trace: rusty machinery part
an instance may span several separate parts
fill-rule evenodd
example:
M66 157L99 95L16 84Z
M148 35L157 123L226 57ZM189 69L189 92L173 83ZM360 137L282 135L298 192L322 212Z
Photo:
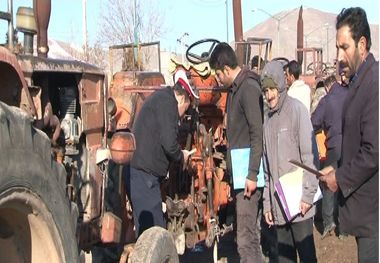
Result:
M204 62L208 62L210 58L212 52L216 46L221 41L214 39L204 39L197 41L190 45L186 51L186 57L188 61L196 65ZM195 50L199 49L201 45L205 45L207 48L207 50L202 50L202 53L199 54L195 53Z
M48 43L48 26L50 18L51 10L51 0L33 0L33 6L35 19L37 26L38 30L37 31L37 48L38 56L46 58L49 50Z
M116 114L117 110L117 108L115 100L111 97L110 96L107 100L107 112L110 116L114 116Z
M37 114L36 108L34 104L26 82L24 74L17 59L15 55L5 48L0 46L0 66L2 70L1 78L0 83L1 83L2 91L0 95L0 100L4 102L9 105L18 107L23 109L31 115L31 117L36 118Z
M321 74L326 74L326 72L327 68L328 68L326 63L322 62L312 62L308 64L306 68L307 72L304 73L307 74L312 74L317 71L323 73ZM317 75L316 77L318 77Z
M112 137L110 144L110 148L112 160L116 163L119 164L128 164L130 161L136 148L135 138L133 134L134 133L126 132L116 132Z
M32 127L31 119L22 110L9 107L0 101L0 147L6 154L0 154L0 164L2 168L2 176L0 176L0 215L1 227L0 233L2 240L0 248L0 262L7 262L56 262L79 262L79 256L75 232L78 215L78 210L75 204L67 200L65 190L66 173L62 165L52 161L50 141L44 133Z
M101 227L102 225L101 232L101 239L103 243L119 243L121 238L122 224L122 220L111 212L105 212L102 218Z
M154 263L159 262L174 263L178 263L179 260L174 242L173 237L171 233L165 229L160 227L154 226L144 231L137 241L131 254L131 263Z
M42 116L38 116L34 123L35 127L42 130L46 131L46 132L51 139L52 146L57 146L57 141L60 135L61 129L61 125L60 121L57 116L53 114L53 110L52 105L49 98L49 93L47 88L39 87L32 87L31 90L36 91L37 89L37 93L31 92L34 100L37 105L35 105L37 109L41 108Z
M168 218L167 228L169 232L173 234L173 236L177 252L180 256L184 253L186 247L185 234L185 225L183 219L189 215L189 200L182 200L177 198L173 200L168 195L165 201Z

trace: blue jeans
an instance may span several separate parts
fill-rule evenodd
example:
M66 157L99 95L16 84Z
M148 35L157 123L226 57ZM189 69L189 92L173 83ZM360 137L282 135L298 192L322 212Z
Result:
M334 223L335 220L338 216L337 214L338 210L337 201L337 193L330 191L327 187L323 186L322 211L323 224L324 228L325 228ZM338 147L328 149L326 154L327 158L324 164L325 167L330 165L337 169L337 165L338 161L339 160L341 155L340 150L341 152L341 147L336 146Z
M153 226L160 226L166 229L166 225L162 209L162 200L160 188L160 178L140 170L135 169L131 167L130 170L130 181L129 179L130 186L129 188L134 220L136 234L136 238L140 236L145 230Z

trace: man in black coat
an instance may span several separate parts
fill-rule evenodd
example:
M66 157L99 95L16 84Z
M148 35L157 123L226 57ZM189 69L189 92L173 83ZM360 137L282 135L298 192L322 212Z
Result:
M173 87L168 87L160 89L156 91L146 99L134 123L133 130L136 141L136 148L130 164L130 175L128 188L132 203L136 237L140 236L147 228L154 226L159 226L166 228L164 217L162 210L162 199L160 189L160 184L163 178L167 175L170 162L186 163L189 156L189 151L181 149L177 139L178 135L178 127L179 121L184 115L190 104L190 99L199 98L190 84L183 70L178 70L175 74L175 83Z
M350 78L349 88L343 108L343 120L342 124L343 130L342 153L340 167L336 170L330 166L325 168L321 171L324 175L319 178L332 191L338 191L339 197L339 218L342 231L356 237L358 249L358 259L359 263L378 262L379 233L378 222L379 205L378 207L379 187L378 177L379 159L378 151L379 147L379 72L378 63L369 51L371 44L370 30L365 11L359 7L345 9L338 15L336 26L337 32L336 39L339 64L346 77Z

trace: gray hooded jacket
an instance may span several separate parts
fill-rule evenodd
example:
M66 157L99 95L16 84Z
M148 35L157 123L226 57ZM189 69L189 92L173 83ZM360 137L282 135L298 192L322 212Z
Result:
M315 169L319 168L319 163L317 149L312 125L307 110L301 102L287 95L285 85L285 78L282 65L277 61L272 61L265 66L260 79L264 84L264 78L271 78L277 86L280 94L279 102L275 108L270 110L264 124L264 160L265 184L263 196L263 209L264 213L271 211L275 225L283 225L287 223L280 203L276 195L274 186L281 176L296 169L288 160L294 159L303 163ZM318 180L313 174L304 171L303 184L302 201L312 204L318 185ZM291 222L298 222L313 217L315 213L314 205L303 217L299 215Z

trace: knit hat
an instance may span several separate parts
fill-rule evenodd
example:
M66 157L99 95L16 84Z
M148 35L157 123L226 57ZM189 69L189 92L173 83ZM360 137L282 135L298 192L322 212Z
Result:
M190 97L195 97L193 98L199 99L199 95L196 94L194 89L190 84L188 79L186 75L186 73L183 69L179 69L175 72L174 77L174 83L175 83L179 82L184 89L189 93Z
M261 74L261 83L263 91L266 88L273 87L277 88L280 93L284 92L286 89L286 85L285 76L282 64L278 61L273 60L266 64Z

